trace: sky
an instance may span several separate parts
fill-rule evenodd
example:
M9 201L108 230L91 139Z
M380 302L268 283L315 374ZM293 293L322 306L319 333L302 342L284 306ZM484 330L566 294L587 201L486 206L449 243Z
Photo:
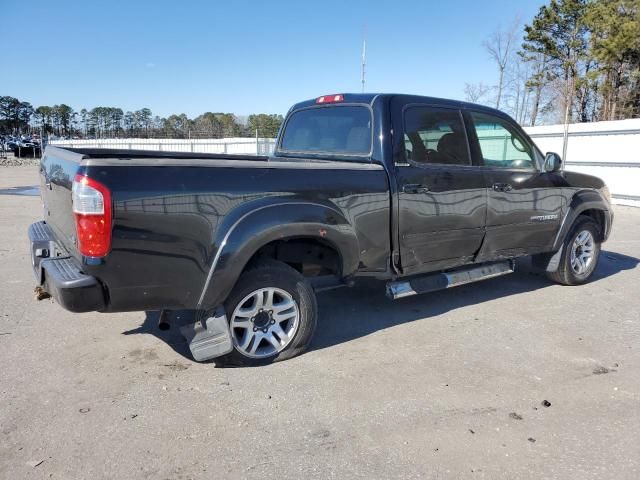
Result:
M481 45L497 28L509 26L517 16L528 23L545 2L541 0L364 1L336 1L274 0L267 2L241 0L108 0L55 0L0 0L0 21L4 56L0 68L0 95L10 95L37 106L65 103L77 110L99 106L121 107L126 111L147 107L160 116L183 112L192 117L206 111L220 111L246 115L253 113L285 113L293 103L325 94L361 91L360 71L363 37L367 46L366 92L406 93L464 99L464 83L496 84L497 72Z

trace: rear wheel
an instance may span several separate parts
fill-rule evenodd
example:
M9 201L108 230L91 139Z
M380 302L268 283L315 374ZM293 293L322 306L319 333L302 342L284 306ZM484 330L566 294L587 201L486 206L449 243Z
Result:
M244 272L225 304L234 350L230 353L215 360L217 364L227 365L250 366L262 365L290 358L302 353L309 345L317 323L317 309L315 295L308 281L297 271L284 263L276 261L265 261Z
M571 232L565 240L562 254L559 266L556 272L549 272L548 275L552 280L565 285L578 285L587 282L595 270L599 259L601 246L599 228L596 222L589 217L581 216L576 222Z

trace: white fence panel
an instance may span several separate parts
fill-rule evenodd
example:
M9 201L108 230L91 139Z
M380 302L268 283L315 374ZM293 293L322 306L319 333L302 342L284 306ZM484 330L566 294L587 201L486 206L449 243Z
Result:
M603 179L610 188L615 203L640 206L640 119L630 119L628 120L570 124L565 169L597 176ZM543 152L553 151L562 154L564 126L560 125L529 127L524 128Z
M615 203L640 206L640 118L619 121L573 124L569 126L569 136L565 169L598 176L606 182L610 189ZM110 148L203 153L269 155L273 153L275 146L275 139L263 138L226 138L222 139L109 139L83 140L62 140L50 141L51 145L92 148ZM564 129L562 125L554 125L524 128L544 153L551 151L562 153ZM501 146L500 140L496 139L496 148Z

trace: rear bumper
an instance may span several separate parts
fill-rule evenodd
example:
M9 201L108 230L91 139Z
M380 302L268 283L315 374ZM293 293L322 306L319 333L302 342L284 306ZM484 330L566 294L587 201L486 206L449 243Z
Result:
M73 312L101 311L106 308L105 293L100 283L96 278L83 273L78 262L65 251L56 240L54 234L46 223L41 221L33 224L29 227L28 232L31 245L31 255L33 271L39 285L46 291L64 308Z

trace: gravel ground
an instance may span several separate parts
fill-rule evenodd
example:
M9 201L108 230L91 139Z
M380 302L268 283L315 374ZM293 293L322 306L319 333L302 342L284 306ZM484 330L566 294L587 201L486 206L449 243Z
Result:
M0 167L11 167L34 166L38 166L41 158L27 157L19 157L10 152L0 152Z
M41 215L38 197L0 194L0 479L45 478L72 479L131 478L176 479L203 478L321 478L636 479L640 478L640 239L640 209L617 207L613 234L592 283L581 287L561 287L532 272L527 261L520 262L516 274L438 293L391 302L384 297L382 285L373 283L320 295L320 324L312 350L298 358L271 366L252 369L221 369L193 362L178 331L159 332L152 316L144 313L106 314L70 314L49 300L36 302L25 229ZM0 169L0 188L35 186L38 175L34 167Z

